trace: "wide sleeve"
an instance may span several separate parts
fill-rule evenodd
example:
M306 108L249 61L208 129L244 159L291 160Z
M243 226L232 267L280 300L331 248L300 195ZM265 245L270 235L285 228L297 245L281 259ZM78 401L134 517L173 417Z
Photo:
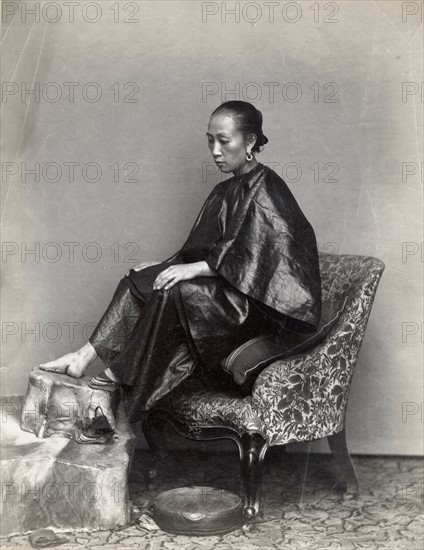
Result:
M321 290L317 246L314 233L311 227L295 204L291 205L292 211L279 210L272 196L266 196L269 190L263 185L258 193L242 206L228 225L224 234L217 242L205 260L211 268L215 270L239 290L248 296L299 322L304 331L315 331L319 323L321 311Z

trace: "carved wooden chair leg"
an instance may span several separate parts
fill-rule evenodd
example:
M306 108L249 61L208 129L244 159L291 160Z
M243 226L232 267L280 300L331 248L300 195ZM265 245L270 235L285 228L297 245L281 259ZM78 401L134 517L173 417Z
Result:
M357 494L359 488L357 476L347 447L345 430L343 429L342 431L327 437L330 448L341 476L342 483L347 493Z
M244 515L247 524L253 521L257 514L259 513L260 499L262 487L262 467L267 448L267 443L260 433L245 433L242 437L240 447L240 452L241 470L244 489Z

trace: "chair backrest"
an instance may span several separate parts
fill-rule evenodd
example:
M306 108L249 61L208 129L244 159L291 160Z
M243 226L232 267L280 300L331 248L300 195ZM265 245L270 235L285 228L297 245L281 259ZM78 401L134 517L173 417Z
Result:
M320 252L320 264L322 291L323 300L338 301L347 298L343 313L338 326L334 327L329 336L333 333L343 334L343 337L350 340L349 347L352 356L357 356L366 327L380 278L385 268L385 264L380 260L373 257L357 255L341 255L324 253Z

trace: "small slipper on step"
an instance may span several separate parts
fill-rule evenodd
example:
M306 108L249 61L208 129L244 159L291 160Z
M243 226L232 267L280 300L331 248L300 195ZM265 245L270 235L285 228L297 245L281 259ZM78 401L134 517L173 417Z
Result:
M116 390L120 387L119 383L114 381L105 374L105 372L102 372L94 377L88 382L88 386L93 389L98 389L106 391L112 392Z
M110 424L101 407L97 406L95 410L95 416L91 418L85 417L77 421L75 427L75 439L78 444L104 444L115 435L115 431Z

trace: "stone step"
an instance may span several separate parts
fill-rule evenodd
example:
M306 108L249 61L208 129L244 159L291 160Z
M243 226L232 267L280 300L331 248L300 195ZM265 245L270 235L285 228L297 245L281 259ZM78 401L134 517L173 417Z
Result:
M49 437L67 437L74 440L75 434L75 425L85 417L92 418L95 414L96 408L100 407L101 412L107 417L110 424L114 429L117 410L119 405L120 389L110 392L92 389L87 385L91 377L83 377L78 379L62 374L47 372L40 369L35 369L30 372L27 392L24 402L21 419L21 429L31 432L42 438Z
M130 520L130 504L128 496L128 476L135 447L135 438L132 430L126 421L123 408L113 411L116 401L115 397L104 392L89 390L86 379L75 380L63 375L32 371L30 379L29 388L26 398L19 396L3 397L2 402L1 443L2 498L0 506L1 524L1 535L22 534L41 528L52 528L59 531L108 529L127 524ZM105 444L82 445L73 440L73 431L70 421L85 415L99 404L115 427L115 436ZM55 400L55 408L48 405Z

